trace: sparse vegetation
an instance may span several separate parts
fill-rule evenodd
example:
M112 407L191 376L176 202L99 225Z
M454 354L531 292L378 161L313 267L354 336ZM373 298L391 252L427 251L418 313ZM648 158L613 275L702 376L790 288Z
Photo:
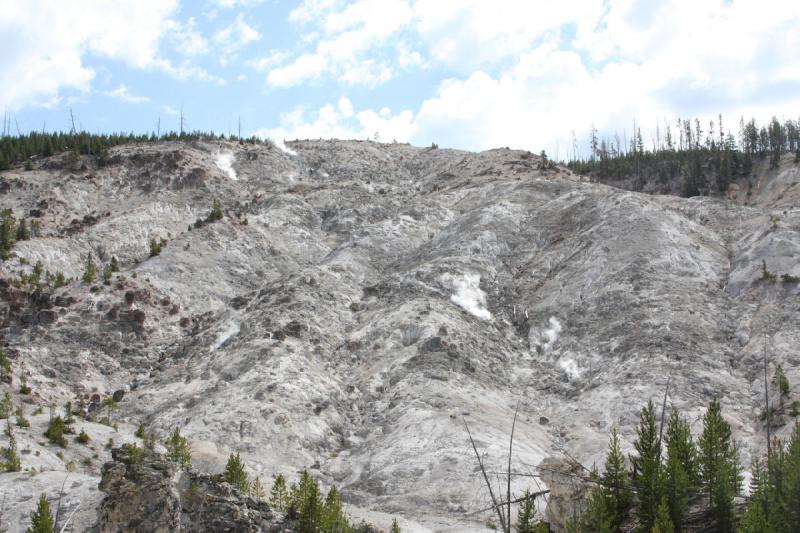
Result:
M180 434L180 428L175 428L168 439L165 443L165 446L167 450L167 457L173 462L183 468L187 468L191 467L191 451L187 439Z
M286 481L282 474L278 474L271 489L269 503L275 508L282 512L287 510L288 502L288 491Z
M84 429L81 429L81 430L77 437L76 436L76 441L82 444L88 444L91 440L91 439Z
M237 452L236 454L230 454L223 474L225 481L229 483L241 491L248 492L249 484L243 462L241 460L240 456Z
M767 266L766 261L762 259L761 271L761 275L760 279L771 283L775 283L777 279L776 275L772 272L768 270Z
M45 494L42 494L39 499L36 510L31 513L31 524L25 533L53 533L55 526L53 517Z
M5 433L8 440L8 445L0 451L2 452L3 460L1 464L3 469L10 472L19 472L21 469L21 462L18 453L16 439L9 419L7 421Z
M96 265L95 265L92 253L90 252L87 258L85 269L82 278L83 281L89 283L93 282L96 278Z
M68 441L64 435L67 431L67 427L64 420L59 415L50 420L47 430L44 435L48 438L49 441L62 447L67 447Z

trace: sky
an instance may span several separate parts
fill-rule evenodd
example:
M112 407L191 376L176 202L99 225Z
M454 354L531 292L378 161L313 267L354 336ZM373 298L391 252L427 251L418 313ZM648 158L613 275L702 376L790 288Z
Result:
M179 130L182 109L187 129L237 134L240 120L242 134L289 140L297 138L358 138L475 150L510 146L565 159L571 153L573 131L583 152L591 125L607 135L630 135L635 120L644 130L646 145L656 129L681 117L716 121L721 112L725 129L737 133L739 117L797 119L800 115L800 2L791 0L205 0L0 0L0 105L21 131L71 129L70 109L78 129L97 132Z

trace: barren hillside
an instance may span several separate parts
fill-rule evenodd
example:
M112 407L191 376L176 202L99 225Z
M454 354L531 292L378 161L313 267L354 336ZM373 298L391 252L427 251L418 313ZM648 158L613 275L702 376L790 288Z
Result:
M583 181L565 169L541 170L537 155L506 149L476 153L354 141L300 141L283 150L274 146L200 142L129 145L112 149L108 166L99 167L87 157L79 171L67 170L59 155L2 174L0 200L17 217L40 221L41 235L17 242L2 268L2 335L12 362L13 382L0 384L30 414L37 405L45 407L28 428L15 429L24 472L0 474L9 531L21 531L42 490L57 494L70 459L75 469L64 489L68 512L82 502L73 527L79 532L97 520L99 468L109 456L105 441L134 441L133 431L141 422L164 438L176 426L190 439L196 467L219 473L230 452L240 452L251 472L267 480L279 472L294 478L302 467L312 469L325 486L340 486L350 511L385 528L394 514L406 531L483 531L487 499L462 422L466 419L491 468L502 469L514 408L519 405L514 462L532 471L544 458L570 455L587 465L602 461L610 427L619 427L628 452L639 410L648 398L659 399L671 375L670 403L697 421L711 397L719 397L737 439L745 468L764 443L762 361L765 335L773 363L781 362L792 385L790 400L800 399L800 288L782 274L800 277L800 209L784 191L797 190L798 168L789 156L755 188L746 206L734 200L647 195ZM83 423L95 443L94 451L72 442L59 458L43 436L49 406L107 397L121 390L117 431L101 424ZM37 290L13 283L39 260L45 270L76 279L57 289ZM98 281L80 281L89 253L98 265ZM193 225L209 213L217 199L225 215L218 221ZM104 285L102 271L114 256L122 268ZM150 240L166 241L159 255L150 257ZM762 260L777 281L762 281ZM27 396L18 393L22 379L33 389ZM528 487L530 478L519 478L515 491Z

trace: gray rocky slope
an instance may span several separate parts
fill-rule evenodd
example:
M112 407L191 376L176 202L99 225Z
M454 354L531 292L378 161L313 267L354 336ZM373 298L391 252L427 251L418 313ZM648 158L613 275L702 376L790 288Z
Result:
M122 390L119 434L143 422L163 436L177 426L190 438L196 467L219 473L229 452L241 452L252 474L268 480L279 471L294 479L298 470L309 467L324 484L342 487L350 511L386 527L389 515L401 516L405 531L481 531L487 499L463 425L466 418L491 471L502 469L514 407L519 406L514 456L515 469L533 471L544 458L569 455L588 465L602 460L610 427L618 426L629 451L639 408L649 397L658 401L671 375L670 403L688 415L699 433L702 410L717 395L741 445L744 466L762 449L765 428L761 420L763 338L793 385L800 382L798 283L761 281L762 259L773 273L800 275L800 216L797 165L786 158L778 171L765 173L748 207L733 200L649 196L584 181L564 169L540 170L538 156L508 148L477 153L355 141L301 141L284 151L274 146L213 143L134 145L113 148L111 164L99 169L87 158L82 171L65 170L56 157L2 175L2 205L41 221L43 236L18 243L1 272L9 280L41 259L46 269L80 279L89 252L102 264L117 256L123 268L110 285L77 281L43 296L4 288L3 335L14 366L14 398L43 405ZM23 467L44 473L0 474L0 490L12 495L11 532L25 521L42 486L57 494L65 466L42 444L42 421L15 432L22 447L38 451L22 455ZM99 446L93 466L78 462L72 506L84 497L78 530L90 527L98 501L99 467L109 454ZM189 231L188 226L207 214L215 197L223 204L225 219ZM169 241L159 256L148 258L151 238ZM16 394L23 373L34 392L25 398ZM516 493L534 482L518 478Z

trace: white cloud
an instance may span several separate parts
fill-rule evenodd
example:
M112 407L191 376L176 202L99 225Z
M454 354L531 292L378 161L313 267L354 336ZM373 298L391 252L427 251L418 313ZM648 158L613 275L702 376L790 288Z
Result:
M121 83L119 86L112 90L106 92L106 94L126 103L146 103L151 101L149 97L143 96L139 96L131 94L127 86Z
M235 58L238 52L249 44L261 39L261 34L246 22L242 13L239 13L233 23L215 33L213 39L216 46L220 53L219 58L221 64L225 65Z
M306 35L307 40L315 45L314 50L302 53L293 61L271 70L266 78L269 84L280 87L292 87L304 82L316 80L323 75L330 75L343 84L375 87L392 78L394 74L391 61L385 58L369 56L385 46L397 33L411 22L413 13L406 0L357 0L336 11L334 2L323 0L307 0L290 13L290 20L302 24L316 22L320 30ZM408 51L405 59L415 59Z
M261 72L266 71L288 59L289 55L288 53L284 51L272 50L268 55L258 58L249 59L245 61L245 65L257 71Z
M329 104L312 113L308 113L302 106L281 115L279 128L263 128L255 132L256 136L272 139L278 141L284 139L309 139L322 138L359 139L374 138L376 133L382 141L394 140L405 143L410 137L413 114L409 109L395 115L387 108L378 112L368 109L356 112L348 98L342 96L336 105Z
M206 54L210 50L208 41L198 29L194 17L190 17L185 23L173 22L173 27L170 33L171 38L175 41L175 49L181 54L188 57Z
M168 115L179 115L179 111L170 106L165 104L161 108L164 113Z
M12 108L59 99L61 89L67 87L81 91L87 91L96 73L82 61L84 54L89 53L121 61L135 68L149 68L156 56L158 42L177 6L177 0L123 0L106 3L102 9L87 9L85 3L50 0L32 0L24 2L3 2L0 11L0 43L4 53L0 57L0 101Z
M96 74L85 58L89 54L121 62L131 68L159 70L180 79L193 78L221 81L201 68L185 62L177 65L159 54L159 47L166 33L177 36L178 46L189 52L193 43L198 43L191 20L185 27L175 22L174 17L178 11L178 0L152 0L82 1L31 0L24 2L3 1L0 7L0 48L4 51L0 58L0 101L13 110L29 105L52 105L60 101L65 89L87 92Z
M727 115L731 127L741 113L763 118L768 114L794 116L800 107L800 36L800 3L775 0L737 0L733 2L672 0L654 4L648 0L565 0L559 3L540 0L407 0L336 2L332 0L305 0L288 18L309 31L303 50L270 63L267 79L272 86L289 87L328 77L342 84L374 87L394 77L402 70L435 69L448 75L432 95L420 103L415 114L402 116L402 131L416 144L438 143L461 148L482 149L505 145L536 150L546 149L552 156L565 157L572 129L581 137L592 122L604 131L631 130L634 118L649 125L666 117ZM320 137L343 129L347 134L362 134L367 127L346 117L325 112L326 107L287 128ZM372 111L358 120L381 115Z

